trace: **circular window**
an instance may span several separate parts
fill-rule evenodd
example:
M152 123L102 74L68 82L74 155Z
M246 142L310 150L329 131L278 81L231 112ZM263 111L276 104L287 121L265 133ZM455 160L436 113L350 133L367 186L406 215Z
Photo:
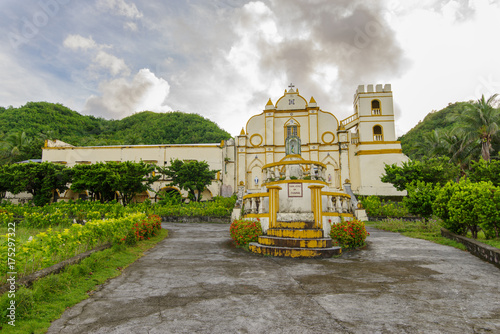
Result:
M328 144L332 144L335 139L335 135L331 132L325 132L324 134L323 132L322 139L323 143Z
M262 144L263 140L262 136L259 134L255 134L251 136L250 141L251 145L255 147L258 146L260 146Z

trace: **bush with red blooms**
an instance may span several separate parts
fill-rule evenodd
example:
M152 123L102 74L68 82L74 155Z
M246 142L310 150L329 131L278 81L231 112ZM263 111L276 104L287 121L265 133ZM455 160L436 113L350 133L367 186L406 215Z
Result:
M237 247L246 247L249 243L258 241L258 237L262 234L262 229L259 218L255 220L243 219L235 220L231 223L230 230L231 237L234 241Z
M366 230L364 223L360 221L355 219L350 221L342 221L339 223L332 223L330 235L332 239L336 240L338 245L344 248L350 249L357 248L364 246L366 238L370 235Z

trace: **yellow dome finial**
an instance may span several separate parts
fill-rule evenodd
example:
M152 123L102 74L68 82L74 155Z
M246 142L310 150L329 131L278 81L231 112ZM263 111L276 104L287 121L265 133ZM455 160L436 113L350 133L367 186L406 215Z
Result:
M314 98L315 97L311 97L309 104L310 103L317 103Z
M241 135L245 135L245 132L243 126L241 131L240 134Z
M270 97L269 100L267 104L265 105L268 106L274 106L274 104L272 102Z

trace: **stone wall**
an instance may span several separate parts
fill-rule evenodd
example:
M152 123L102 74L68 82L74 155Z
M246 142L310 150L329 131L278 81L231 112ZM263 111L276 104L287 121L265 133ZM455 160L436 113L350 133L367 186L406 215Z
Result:
M481 243L476 240L461 236L455 234L441 227L441 235L449 239L456 241L465 245L468 251L472 254L486 261L491 263L500 268L500 249Z

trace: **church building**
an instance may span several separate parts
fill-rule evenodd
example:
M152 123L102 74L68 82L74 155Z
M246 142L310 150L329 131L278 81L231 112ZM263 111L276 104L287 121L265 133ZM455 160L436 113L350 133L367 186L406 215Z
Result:
M390 184L382 183L380 179L386 164L400 163L407 160L395 135L393 97L390 84L358 86L354 96L352 115L342 120L319 106L313 96L307 101L292 84L274 104L271 98L260 113L251 117L236 138L213 144L184 144L132 145L77 147L58 141L48 141L43 150L42 160L65 164L70 167L75 165L109 161L143 161L161 166L168 165L171 159L192 160L205 160L214 169L219 170L217 177L203 194L203 198L208 199L216 195L229 196L234 193L247 194L259 192L270 176L265 174L272 171L273 164L278 165L286 156L297 155L312 167L321 166L322 177L330 189L344 190L344 185L349 184L355 195L404 195ZM154 190L168 189L168 180L160 180L154 186ZM157 193L149 192L140 196L154 200ZM61 194L62 198L75 198L80 194L67 193Z

